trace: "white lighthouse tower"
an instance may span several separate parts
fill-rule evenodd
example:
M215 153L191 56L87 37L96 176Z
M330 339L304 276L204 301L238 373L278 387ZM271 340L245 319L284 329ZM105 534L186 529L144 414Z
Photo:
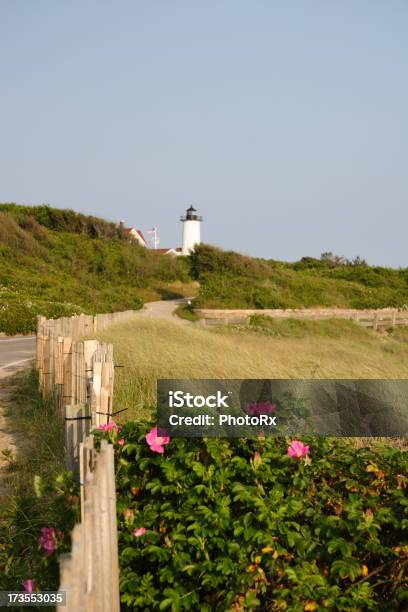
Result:
M201 216L197 214L196 209L191 206L187 210L185 215L179 218L183 224L182 255L188 255L193 249L196 244L200 244L201 241L200 236L200 225L203 220Z

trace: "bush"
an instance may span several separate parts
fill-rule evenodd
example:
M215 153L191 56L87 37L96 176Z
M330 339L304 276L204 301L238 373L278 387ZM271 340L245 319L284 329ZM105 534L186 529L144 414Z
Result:
M140 308L145 300L160 299L161 295L170 296L170 287L178 281L183 290L190 280L186 258L173 258L129 242L119 235L114 224L70 211L54 209L46 206L28 207L11 205L0 205L0 332L13 333L26 333L34 330L36 314L42 314L49 317L75 314L80 311L90 314Z
M0 204L0 212L6 213L15 218L18 224L22 227L27 229L31 229L35 223L52 230L84 234L92 238L100 237L125 239L125 235L121 229L113 223L96 217L82 214L69 209L60 209L54 208L48 205L30 206L23 206L12 203Z
M85 311L80 306L72 304L46 301L36 299L32 300L25 296L12 291L0 292L0 330L8 335L21 334L28 334L36 331L37 318L37 314L40 313L48 318L57 318L65 316L71 316L79 314Z
M224 252L217 248L202 244L197 246L189 258L191 275L200 281L201 287L195 305L201 308L292 308L317 306L359 308L401 307L408 303L408 269L395 270L379 267L370 267L359 260L346 264L334 264L329 260L319 260L309 257L302 258L299 262L287 263L247 257L233 252Z
M358 450L338 441L316 438L305 439L310 448L310 457L295 460L287 455L288 440L280 438L254 439L172 439L162 454L152 452L145 439L147 428L128 422L121 431L106 434L116 445L121 597L123 609L154 610L286 610L294 612L305 610L401 610L408 594L402 585L408 550L406 535L408 503L405 495L407 460L403 452L385 447Z

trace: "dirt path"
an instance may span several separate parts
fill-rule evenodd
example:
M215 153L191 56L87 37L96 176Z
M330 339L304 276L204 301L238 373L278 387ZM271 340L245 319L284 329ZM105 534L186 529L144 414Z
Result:
M180 299L150 302L145 304L142 310L139 311L140 316L159 318L167 319L180 324L190 324L190 322L177 316L174 312L179 305L187 303L188 298L180 298Z

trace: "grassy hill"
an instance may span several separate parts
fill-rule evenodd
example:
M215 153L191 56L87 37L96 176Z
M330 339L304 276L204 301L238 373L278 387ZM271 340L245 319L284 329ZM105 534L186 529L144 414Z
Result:
M234 252L228 252L206 245L199 245L190 258L191 275L200 282L200 291L194 305L204 308L288 308L315 306L365 308L403 307L408 305L408 268L398 270L381 267L371 267L358 258L352 262L345 261L334 256L320 260L309 257L302 258L299 262L289 263L247 257Z
M68 210L60 210L46 206L29 207L3 203L0 207L0 330L7 333L28 332L35 328L36 315L40 313L52 317L75 314L80 312L91 313L140 308L145 300L163 299L176 293L183 294L183 289L191 281L184 258L172 258L141 247L128 241L121 230L113 224L98 218L84 215Z
M346 262L336 257L319 260L307 257L294 263L252 258L200 244L189 258L172 258L129 242L123 231L114 224L99 218L43 205L34 207L0 203L0 330L9 333L34 331L36 315L40 313L52 318L81 312L90 313L139 308L144 301L194 294L198 280L200 289L194 305L201 307L228 308L287 308L317 306L330 306L360 308L402 307L408 304L408 269L397 270L368 266L362 261Z

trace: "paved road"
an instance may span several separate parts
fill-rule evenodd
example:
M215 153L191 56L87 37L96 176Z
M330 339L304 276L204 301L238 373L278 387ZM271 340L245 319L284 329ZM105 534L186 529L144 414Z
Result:
M35 336L14 336L12 337L0 337L0 379L5 378L11 375L17 370L27 365L35 357ZM143 309L139 311L141 316L160 318L165 318L183 324L189 323L173 313L179 304L185 303L188 299L179 299L175 300L159 301L146 303Z
M5 378L11 375L17 370L27 365L35 357L35 335L31 336L0 337L0 379ZM139 311L141 316L168 319L181 324L186 324L190 323L174 314L174 310L181 304L187 302L187 298L173 300L161 301L146 303L142 310Z
M21 440L21 435L14 430L12 421L6 415L6 411L9 404L10 393L14 390L12 386L13 382L10 377L20 369L28 365L35 355L35 336L16 336L12 337L0 337L0 482L3 475L3 471L8 462L2 454L3 450L11 451L14 456L25 441ZM1 481L0 483L0 496L2 492Z
M0 379L5 378L11 375L18 369L27 365L34 358L35 352L35 336L15 336L11 337L0 337Z

